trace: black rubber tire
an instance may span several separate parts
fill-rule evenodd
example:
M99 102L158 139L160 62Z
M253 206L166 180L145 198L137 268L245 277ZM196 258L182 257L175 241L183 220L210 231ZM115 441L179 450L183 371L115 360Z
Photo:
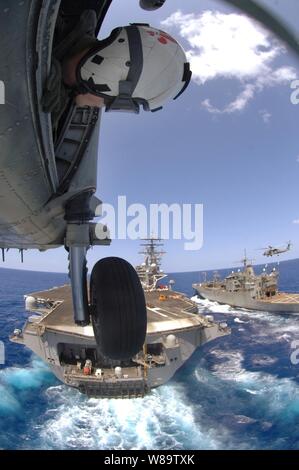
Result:
M95 338L100 353L109 358L115 360L125 360L130 359L138 353L143 347L146 335L147 319L146 306L144 292L138 276L133 266L123 259L115 257L108 257L97 262L92 271L90 287L91 310L91 314Z

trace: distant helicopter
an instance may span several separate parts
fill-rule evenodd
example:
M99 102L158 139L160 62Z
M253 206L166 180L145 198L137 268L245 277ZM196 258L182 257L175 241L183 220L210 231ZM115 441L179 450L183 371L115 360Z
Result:
M263 256L268 257L278 256L291 250L292 244L290 240L285 247L279 247L277 248L270 245L266 248L263 248L264 251Z

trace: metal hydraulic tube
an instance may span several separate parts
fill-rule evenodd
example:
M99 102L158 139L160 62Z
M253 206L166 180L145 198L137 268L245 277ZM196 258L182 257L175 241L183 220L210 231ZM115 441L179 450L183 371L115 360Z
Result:
M87 267L86 254L91 244L90 235L90 227L89 220L93 219L94 213L90 208L90 204L93 193L93 190L89 190L78 195L68 202L65 208L66 214L65 218L67 222L67 228L65 242L65 246L69 253L69 275L71 282L73 306L74 320L77 325L84 326L88 325L90 322L87 288Z
M77 325L84 326L88 325L90 322L87 288L87 260L86 262L87 247L73 245L69 247L69 275L71 280L72 294L73 306L74 320Z

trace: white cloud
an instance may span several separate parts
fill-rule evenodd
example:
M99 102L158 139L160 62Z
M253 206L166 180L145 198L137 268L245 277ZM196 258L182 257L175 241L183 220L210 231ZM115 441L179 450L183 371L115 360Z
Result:
M299 164L299 154L296 160Z
M243 110L257 93L265 88L287 83L296 78L296 72L294 68L285 66L277 68L273 67L273 61L285 52L283 45L257 23L243 15L234 13L226 14L216 11L206 11L199 15L193 14L184 14L179 10L162 22L162 26L178 28L180 34L188 43L190 47L187 53L193 73L193 80L200 85L221 77L239 80L242 86L242 90L236 98L222 109L215 106L207 99L202 104L209 112L217 114L232 113Z
M295 224L299 224L299 219L297 219L292 222Z
M230 103L222 109L217 108L212 105L209 99L207 99L202 102L202 106L211 113L216 114L226 114L224 113L230 114L237 111L241 111L254 96L255 91L255 87L251 84L247 84L244 88L242 92L237 96L235 100Z

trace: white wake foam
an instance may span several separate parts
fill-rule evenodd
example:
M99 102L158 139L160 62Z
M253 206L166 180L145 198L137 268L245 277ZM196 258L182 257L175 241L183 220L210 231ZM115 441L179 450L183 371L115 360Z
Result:
M192 300L198 304L198 309L199 313L224 313L233 314L238 312L240 311L233 308L228 305L222 304L216 303L218 302L213 302L207 299L202 299L197 296L195 296L190 299Z
M30 365L26 368L14 367L6 368L0 372L0 415L16 414L19 413L23 406L22 395L22 391L36 391L42 387L53 383L55 379L48 366L39 359L34 357Z
M50 408L47 421L40 432L41 441L44 448L74 449L78 447L88 449L186 449L190 448L215 449L222 445L210 431L202 429L192 406L187 403L183 392L178 386L168 385L154 391L144 398L126 400L108 399L89 399L83 396L78 391L68 389L64 386L50 387L47 392Z

